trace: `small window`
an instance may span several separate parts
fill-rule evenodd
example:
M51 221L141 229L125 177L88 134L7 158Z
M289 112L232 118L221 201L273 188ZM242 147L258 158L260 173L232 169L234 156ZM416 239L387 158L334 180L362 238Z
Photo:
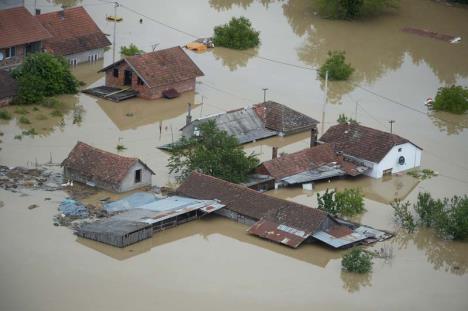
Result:
M114 68L113 71L113 76L117 78L118 78L119 74L119 69L118 68Z
M135 183L137 183L141 182L141 174L142 170L140 169L139 169L135 171Z
M143 80L139 77L138 76L137 81L138 85L144 85L144 84Z
M402 152L402 148L400 148L399 147L398 152Z
M404 165L405 163L405 157L404 156L400 156L398 160L398 162L400 165Z
M12 47L5 49L5 57L6 59L16 56L16 47Z

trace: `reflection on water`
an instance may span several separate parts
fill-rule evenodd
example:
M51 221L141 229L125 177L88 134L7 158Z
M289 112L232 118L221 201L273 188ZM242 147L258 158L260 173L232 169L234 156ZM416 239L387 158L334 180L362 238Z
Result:
M452 113L444 112L430 111L429 115L434 124L442 131L447 133L449 135L457 135L463 132L468 126L468 115L466 114L457 115Z
M219 47L215 48L211 50L215 58L222 61L223 66L227 67L230 71L234 71L242 67L246 67L250 59L258 54L258 49L256 48L247 50L240 52L236 50Z
M350 293L354 293L359 291L362 287L368 287L372 286L372 272L366 273L365 274L351 273L342 270L340 276L343 282L343 289Z
M70 7L75 6L81 4L82 0L47 0L47 1L56 5L62 6L67 8Z

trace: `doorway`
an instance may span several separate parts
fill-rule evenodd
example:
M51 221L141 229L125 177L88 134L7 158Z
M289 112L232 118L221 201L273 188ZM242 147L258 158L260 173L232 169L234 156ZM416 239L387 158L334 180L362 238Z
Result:
M125 70L124 73L124 85L130 85L131 87L132 83L132 71L128 70Z

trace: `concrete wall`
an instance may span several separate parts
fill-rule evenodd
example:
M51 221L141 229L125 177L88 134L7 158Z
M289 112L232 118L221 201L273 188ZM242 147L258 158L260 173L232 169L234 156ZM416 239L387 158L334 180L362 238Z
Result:
M79 53L64 56L68 63L72 65L76 65L82 63L94 62L103 58L104 54L104 49L102 48L100 49L95 49Z
M374 165L372 169L365 174L374 178L382 178L384 170L392 169L392 173L396 173L420 166L421 158L422 151L411 143L405 143L405 144L394 146L380 162ZM402 155L405 159L405 163L402 165L399 164L399 159Z
M126 62L122 62L118 67L119 71L119 75L117 78L113 76L113 67L109 68L106 72L106 86L121 88L125 87L124 84L125 70L132 70L132 79L131 88L139 92L139 97L146 99L158 99L163 97L162 92L169 89L174 88L180 93L191 91L195 90L195 84L196 80L195 78L173 84L150 88L146 84L142 85L138 84L138 77Z
M129 171L127 175L121 183L120 187L119 192L124 192L136 189L142 187L146 186L150 186L152 182L152 177L151 173L141 162L137 162ZM141 169L141 180L139 183L135 183L135 171L139 169Z

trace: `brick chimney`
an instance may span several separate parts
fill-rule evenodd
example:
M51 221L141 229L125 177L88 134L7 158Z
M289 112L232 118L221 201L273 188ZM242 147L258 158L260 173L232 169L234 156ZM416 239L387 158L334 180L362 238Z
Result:
M272 159L276 159L278 155L278 147L272 147Z
M316 128L312 128L311 130L310 143L310 147L313 147L317 145L318 144L317 139L318 141L318 135L317 130Z

